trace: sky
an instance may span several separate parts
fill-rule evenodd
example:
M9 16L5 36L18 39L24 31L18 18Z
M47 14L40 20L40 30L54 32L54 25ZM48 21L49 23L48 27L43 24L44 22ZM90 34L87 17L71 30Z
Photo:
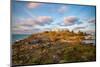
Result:
M44 31L54 29L52 28L66 29L75 31L79 31L79 30L84 32L95 33L96 16L96 7L94 6L79 5L67 4L47 3L43 3L29 2L13 1L12 6L12 33L15 34L30 34Z

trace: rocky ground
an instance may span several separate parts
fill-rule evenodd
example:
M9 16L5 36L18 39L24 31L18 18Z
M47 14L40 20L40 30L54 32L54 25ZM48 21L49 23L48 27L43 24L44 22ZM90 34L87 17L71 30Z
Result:
M52 31L52 32L50 31L46 31L44 32L31 35L27 38L16 42L14 44L13 42L12 49L12 64L14 65L35 64L35 65L38 64L48 64L59 63L76 62L82 62L95 61L96 59L96 46L95 46L92 44L88 44L82 43L82 41L86 35L86 34L82 32L74 33L72 30L71 32L69 31L58 32Z

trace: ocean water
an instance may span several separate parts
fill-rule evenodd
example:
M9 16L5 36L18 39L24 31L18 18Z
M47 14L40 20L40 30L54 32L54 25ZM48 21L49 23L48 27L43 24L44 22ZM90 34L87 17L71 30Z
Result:
M30 35L22 34L13 34L11 35L12 39L11 37L11 42L15 42L16 41L21 40L28 37Z

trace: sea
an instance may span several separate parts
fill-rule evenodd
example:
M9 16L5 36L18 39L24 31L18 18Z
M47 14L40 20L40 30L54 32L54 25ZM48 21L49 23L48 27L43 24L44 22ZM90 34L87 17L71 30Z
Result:
M11 37L11 42L13 42L24 39L28 37L29 36L31 35L25 34L12 34Z

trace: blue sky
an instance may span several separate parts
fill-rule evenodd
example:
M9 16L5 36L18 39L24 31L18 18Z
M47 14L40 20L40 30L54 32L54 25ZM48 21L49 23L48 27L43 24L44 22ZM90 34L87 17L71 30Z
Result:
M39 32L52 29L55 28L65 28L70 30L79 31L79 30L87 32L95 32L95 22L96 24L95 19L96 19L95 16L95 6L76 5L66 4L62 4L46 3L40 3L30 2L26 2L14 1L12 4L12 29L13 27L12 32L15 34L29 34L37 32Z

